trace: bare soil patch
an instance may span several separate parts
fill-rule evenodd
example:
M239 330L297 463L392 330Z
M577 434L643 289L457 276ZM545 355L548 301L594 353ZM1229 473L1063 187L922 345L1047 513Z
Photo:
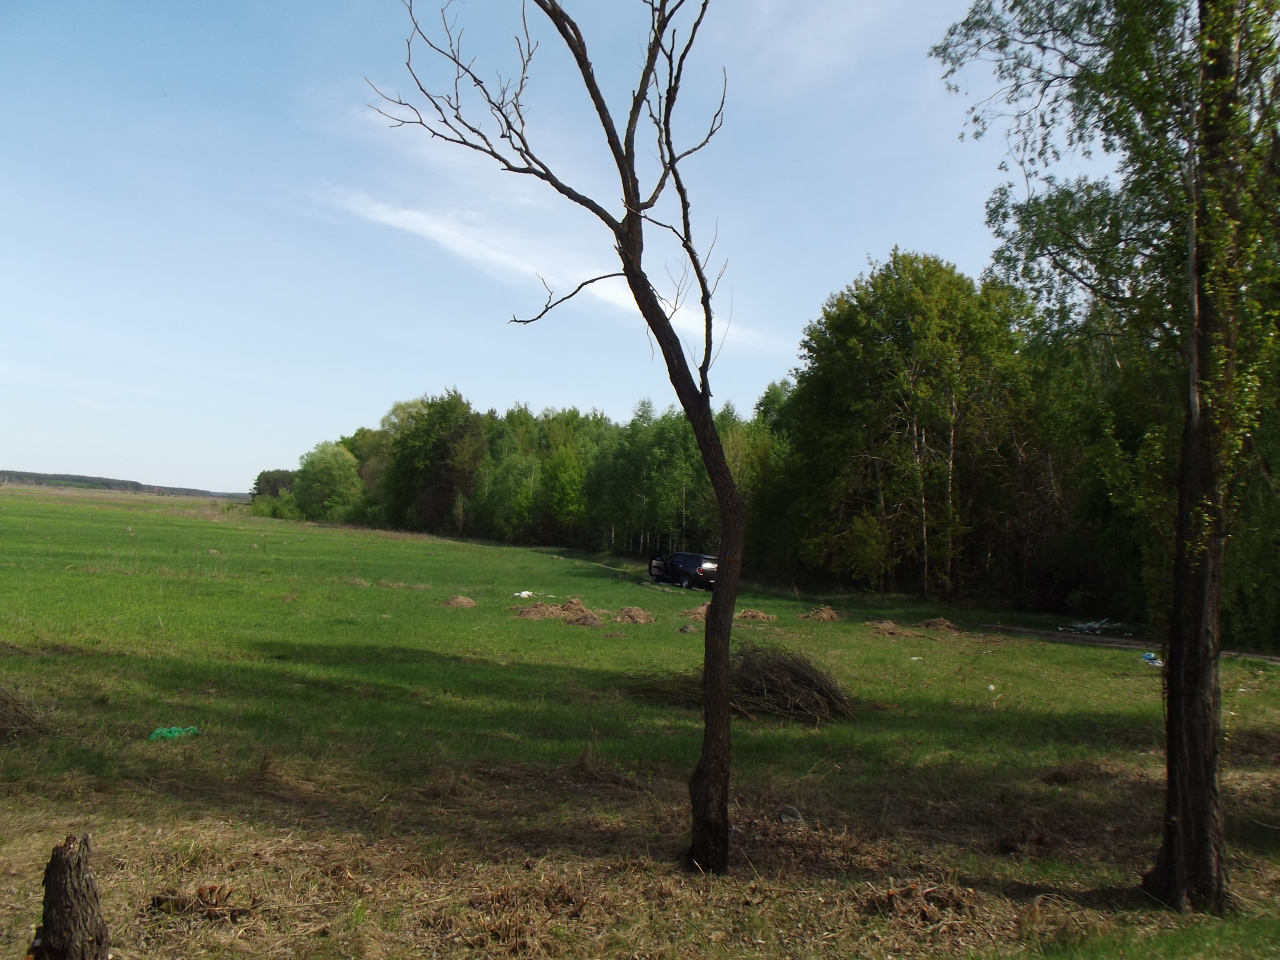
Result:
M740 611L733 618L737 620L767 622L775 621L778 619L776 615L770 615L757 610L747 608Z
M455 595L444 602L443 606L454 608L472 608L477 606L476 601L469 597L459 595Z

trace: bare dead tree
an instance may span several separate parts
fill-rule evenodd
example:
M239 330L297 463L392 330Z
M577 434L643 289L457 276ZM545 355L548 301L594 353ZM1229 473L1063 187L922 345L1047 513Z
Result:
M533 145L527 121L526 94L537 43L532 38L525 4L516 41L518 67L511 77L488 80L463 52L462 34L445 3L437 33L425 29L412 0L405 0L412 26L408 40L406 65L417 91L412 100L375 90L384 102L378 110L396 126L418 126L434 138L488 157L506 171L538 179L568 200L593 214L610 231L622 270L586 280L560 298L549 289L547 301L531 323L601 279L623 276L649 331L662 352L674 390L691 426L718 503L721 525L717 582L706 620L704 648L704 737L701 758L689 781L692 815L691 861L702 869L721 873L727 868L729 847L728 803L730 763L728 672L732 616L740 579L744 536L744 502L731 473L713 417L709 373L713 360L714 296L719 275L712 276L694 239L690 196L681 165L709 143L723 123L724 86L702 136L688 145L679 145L672 125L689 57L705 19L710 0L642 0L650 21L642 64L619 126L595 72L582 31L558 0L530 0L552 26L572 58L603 135L622 190L619 211L565 181ZM651 228L677 245L684 264L676 273L675 294L660 296L644 260L647 230ZM703 327L700 358L692 368L672 319L686 297L696 297ZM419 67L420 50L453 75L435 87ZM646 143L645 157L637 155L638 138Z

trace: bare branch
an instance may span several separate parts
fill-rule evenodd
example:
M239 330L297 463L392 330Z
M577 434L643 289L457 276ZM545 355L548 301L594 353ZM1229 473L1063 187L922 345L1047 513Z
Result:
M429 109L427 114L398 94L385 93L370 81L371 88L394 110L371 107L395 126L419 126L432 137L488 156L506 171L539 178L563 196L594 214L615 234L620 227L619 221L602 204L563 181L533 148L527 136L523 98L537 44L532 40L526 19L522 18L523 36L516 36L519 69L515 79L498 78L495 86L478 75L471 60L463 56L462 34L448 17L449 2L441 11L441 42L433 40L416 15L414 0L404 0L412 29L406 43L406 69ZM414 60L415 43L423 45L453 68L454 75L450 87L443 93L431 89L420 74ZM469 92L478 98L494 124L495 133L491 135L478 123L467 119L464 110L464 92ZM565 16L553 0L534 0L542 9L548 3Z
M539 274L539 278L547 292L548 296L543 308L535 316L525 319L521 319L513 315L510 322L520 324L531 324L541 319L555 308L571 299L588 286L595 283L606 279L624 277L622 272L614 272L591 278L580 283L573 291L556 299L554 293L543 278Z

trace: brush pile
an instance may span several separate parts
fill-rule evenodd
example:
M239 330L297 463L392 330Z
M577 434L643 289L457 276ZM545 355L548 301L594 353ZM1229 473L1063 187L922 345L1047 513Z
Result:
M0 741L38 735L46 731L46 722L42 711L24 694L10 686L0 685Z
M765 646L743 641L730 653L729 676L730 709L750 719L762 714L798 719L817 724L852 717L853 704L832 676L806 655L778 646ZM702 671L689 674L674 674L639 678L634 688L637 693L685 706L695 707L702 705Z

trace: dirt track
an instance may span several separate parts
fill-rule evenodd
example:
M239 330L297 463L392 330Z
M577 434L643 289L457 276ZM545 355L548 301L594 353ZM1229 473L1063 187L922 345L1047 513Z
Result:
M1149 644L1139 640L1063 631L1052 631L1029 628L990 624L971 624L970 628L976 631L991 631L1026 636L1053 642L1077 645L1096 646L1146 651L1156 649ZM1273 664L1280 665L1280 657L1249 652L1231 651L1223 651L1221 656L1225 658L1245 658L1258 660Z

